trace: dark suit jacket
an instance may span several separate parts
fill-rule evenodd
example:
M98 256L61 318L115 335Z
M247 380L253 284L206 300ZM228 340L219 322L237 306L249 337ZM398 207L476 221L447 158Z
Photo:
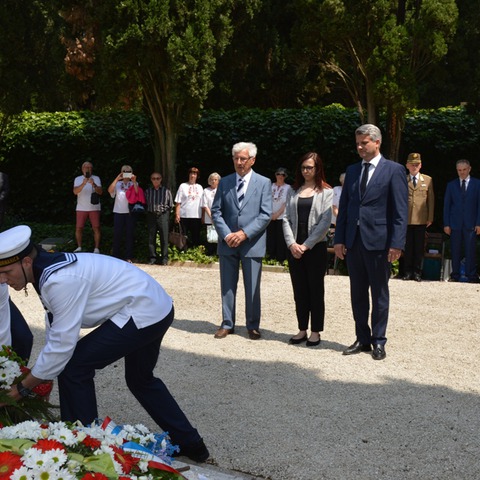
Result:
M238 253L246 257L264 257L266 248L266 229L270 221L272 213L272 204L271 181L253 171L241 208L238 202L236 187L236 177L235 173L221 179L211 209L213 222L217 231L219 239L218 250L218 255L230 255ZM227 235L240 229L244 231L248 238L238 247L234 249L229 247L224 240Z
M359 186L362 167L361 161L347 168L345 180L340 201L335 232L335 244L344 244L347 249L353 246L358 225L364 246L368 250L386 250L390 248L403 249L405 244L408 215L408 189L404 166L386 159L382 156L367 186L364 196L360 199L360 190Z
M471 229L480 225L480 180L476 178L471 177L464 197L462 194L460 182L458 178L449 182L447 185L444 201L444 226L448 226L453 230L460 230L464 228Z

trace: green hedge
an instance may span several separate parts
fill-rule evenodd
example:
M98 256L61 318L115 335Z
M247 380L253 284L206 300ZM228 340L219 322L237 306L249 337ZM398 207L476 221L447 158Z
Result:
M99 175L105 188L110 183L123 163L131 163L142 184L146 185L153 166L153 154L151 144L151 124L142 112L108 111L109 112L25 113L14 119L3 137L0 152L1 170L9 174L12 186L9 214L19 221L32 221L74 223L75 198L72 192L73 178L80 173L80 165L86 160L93 161L95 173ZM354 142L354 131L360 122L357 111L337 105L292 110L271 110L243 109L231 111L206 111L196 125L189 125L180 137L178 148L177 183L185 181L188 167L195 164L201 171L201 181L205 186L208 175L215 170L223 176L232 172L231 147L237 141L254 141L259 149L255 170L272 178L277 166L283 166L293 173L297 159L307 151L318 151L324 159L328 181L333 185L338 184L338 176L350 164L358 160ZM420 152L423 160L423 171L434 178L437 204L436 213L436 228L441 226L442 203L446 182L456 176L455 161L467 157L473 164L473 175L477 175L480 144L480 121L460 107L426 111L412 111L406 119L401 156L405 159L409 152ZM111 209L114 202L105 193L102 199L103 224L111 225Z

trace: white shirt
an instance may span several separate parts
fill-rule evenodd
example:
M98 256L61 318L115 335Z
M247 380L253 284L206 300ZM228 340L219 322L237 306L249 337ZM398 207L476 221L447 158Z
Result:
M11 329L11 318L9 300L9 292L7 284L0 284L0 346L4 345L8 346L12 346Z
M109 319L121 328L132 318L138 328L143 328L159 322L166 317L171 310L173 302L171 298L156 280L132 264L112 257L99 254L82 253L77 256L77 261L54 272L40 285L41 299L44 306L54 317L51 326L46 315L46 342L32 370L32 375L45 380L52 379L59 375L73 354L82 328L94 328Z
M180 185L175 198L175 203L180 203L180 218L201 218L201 211L200 202L203 192L203 187L198 184L190 184L187 182Z
M201 197L200 208L207 207L211 210L211 209L213 202L217 189L213 189L210 187L208 187L203 190L202 199ZM213 223L210 216L205 212L204 217L204 223L209 225Z
M94 205L90 203L91 194L93 193L94 189L92 184L87 183L79 193L77 196L77 202L76 211L94 211L101 210L101 203ZM83 175L75 178L74 183L74 188L79 187L84 181L85 177ZM101 181L99 177L93 174L91 177L96 186L101 186Z
M286 204L287 196L291 190L291 186L287 184L283 184L281 187L272 182L272 204L273 208L272 209L273 213L277 212ZM277 217L277 220L282 220L284 217L285 210L282 214Z
M132 180L125 183L122 179L116 183L115 188L111 197L115 199L113 211L115 213L120 213L122 214L129 213L129 207L128 200L126 196L126 192L133 184Z

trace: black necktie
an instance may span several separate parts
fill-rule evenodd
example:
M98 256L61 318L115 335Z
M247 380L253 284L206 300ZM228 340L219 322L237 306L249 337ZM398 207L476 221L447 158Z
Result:
M412 180L414 188L416 187L417 182L416 177L412 177Z
M364 196L367 184L368 177L370 164L366 162L364 164L360 187L360 192L362 198Z
M466 180L464 179L463 178L461 187L462 193L463 194L465 194L466 190Z

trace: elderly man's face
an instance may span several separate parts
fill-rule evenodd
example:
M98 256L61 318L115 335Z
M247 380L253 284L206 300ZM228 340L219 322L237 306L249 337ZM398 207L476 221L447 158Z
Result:
M469 175L471 170L471 166L465 163L459 163L456 168L458 176L462 180L466 179Z
M86 163L82 165L82 172L84 175L88 172L91 176L93 168L92 164L88 163Z
M248 148L234 154L233 158L234 168L238 175L242 177L249 173L253 166L255 162L256 157L252 157L249 155Z

